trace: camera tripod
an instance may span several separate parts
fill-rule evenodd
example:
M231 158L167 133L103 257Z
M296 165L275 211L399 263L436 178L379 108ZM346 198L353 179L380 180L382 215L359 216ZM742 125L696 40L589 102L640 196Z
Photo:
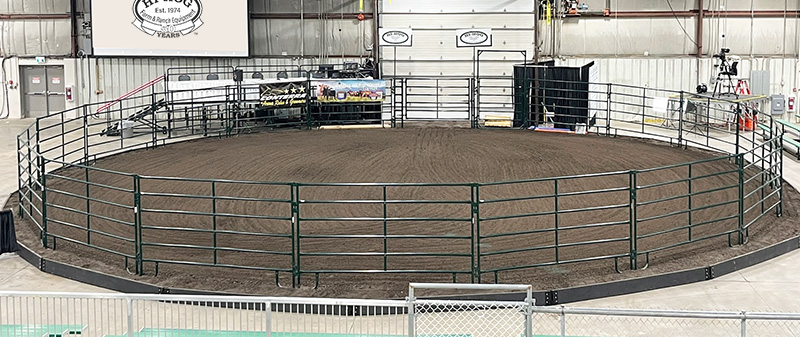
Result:
M738 98L738 94L736 92L736 87L733 80L734 77L738 76L738 65L739 61L728 62L728 58L726 54L731 50L724 48L720 53L713 56L719 58L722 62L716 67L720 68L716 78L712 96L717 97L728 95L728 96L732 95Z

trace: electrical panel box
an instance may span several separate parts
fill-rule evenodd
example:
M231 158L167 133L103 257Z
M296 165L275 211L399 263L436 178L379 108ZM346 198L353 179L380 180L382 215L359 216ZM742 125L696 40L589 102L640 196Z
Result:
M781 94L771 95L771 114L774 115L780 115L784 114L786 110L785 107L785 96Z

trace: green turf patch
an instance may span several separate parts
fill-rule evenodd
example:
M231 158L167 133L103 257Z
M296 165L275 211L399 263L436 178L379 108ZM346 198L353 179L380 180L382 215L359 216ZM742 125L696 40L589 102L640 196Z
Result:
M53 337L63 337L80 335L83 330L83 326L79 325L0 325L0 336L7 337L40 337L44 336Z

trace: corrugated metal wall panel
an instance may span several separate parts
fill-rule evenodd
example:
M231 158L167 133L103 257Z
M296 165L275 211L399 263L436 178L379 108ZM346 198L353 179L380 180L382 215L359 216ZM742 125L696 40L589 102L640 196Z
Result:
M35 20L3 20L0 23L0 34L4 34L2 47L4 55L23 56L62 55L67 55L71 52L70 39L71 32L69 20L41 19Z
M274 65L290 67L297 64L297 60L287 59L262 58L240 59L210 59L188 58L101 58L93 59L85 58L79 60L76 87L81 89L78 95L84 103L106 101L116 99L143 84L166 73L168 68L181 67L236 66L253 65ZM349 59L332 59L325 61L337 63L348 61L361 61ZM157 90L163 90L162 86L156 86ZM313 61L307 60L303 62L309 64Z
M708 59L678 58L568 58L558 62L559 64L571 66L580 66L592 61L597 62L600 72L600 82L620 83L655 88L694 91L699 82L709 84L712 77L716 77L715 61ZM789 58L758 58L752 59L746 58L741 60L738 69L741 78L749 78L751 70L769 70L771 76L770 80L771 92L776 93L792 94L797 82L797 59Z
M0 13L9 14L64 14L70 12L70 0L3 0L0 4Z

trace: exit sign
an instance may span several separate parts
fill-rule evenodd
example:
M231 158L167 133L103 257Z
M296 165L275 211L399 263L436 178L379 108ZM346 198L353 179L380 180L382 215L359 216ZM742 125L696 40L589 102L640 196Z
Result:
M35 59L36 63L44 63L46 62L46 58L44 57L36 57Z

